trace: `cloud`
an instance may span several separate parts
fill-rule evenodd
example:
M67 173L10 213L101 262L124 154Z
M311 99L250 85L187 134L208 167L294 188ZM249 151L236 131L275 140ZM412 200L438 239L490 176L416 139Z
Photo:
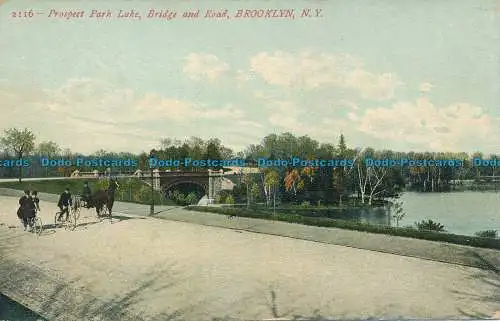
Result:
M323 116L320 120L316 119L311 120L306 116L310 115L310 110L305 106L300 106L292 101L280 100L265 95L260 92L255 93L265 102L265 106L268 112L267 117L268 122L274 127L275 131L282 132L290 132L296 135L307 135L321 141L327 141L332 142L336 141L339 133L345 129L351 134L353 133L349 124L349 120L345 118L344 119L334 118Z
M209 106L159 95L154 93L140 93L127 88L118 88L102 81L90 79L71 79L59 88L52 90L14 86L6 82L0 82L0 100L5 111L0 120L0 128L27 127L31 128L41 140L53 140L66 147L83 152L91 152L101 148L117 150L140 150L141 146L147 149L157 144L160 138L172 134L177 137L186 135L186 126L192 129L191 123L196 122L200 132L206 131L209 136L213 136L211 129L221 122L228 121L234 126L236 122L246 120L244 111L230 104L220 107Z
M481 107L465 103L455 103L445 107L439 107L434 105L426 99L422 98L413 103L407 102L394 104L390 107L381 107L368 110L362 115L350 118L355 122L359 130L379 139L388 141L414 143L432 150L469 151L480 149L479 145L490 150L499 149L498 141L500 122L487 115Z
M200 80L207 79L213 81L220 77L224 74L230 70L228 63L223 62L216 56L212 54L196 53L190 53L186 58L186 64L183 70L186 75L190 78L194 80Z
M269 84L294 88L304 88L309 89L333 87L357 91L364 99L385 100L393 98L397 88L403 84L394 73L375 74L364 69L362 61L349 55L333 55L322 53L314 53L306 51L296 55L289 53L278 51L272 54L263 51L250 59L251 71L258 75Z
M422 83L419 88L420 92L424 93L429 92L431 91L434 86L432 84L428 83Z
M238 70L236 74L236 81L241 85L246 83L256 78L254 74L250 72L246 72L242 70Z
M386 73L377 75L366 71L360 68L356 68L355 70L348 72L345 76L345 87L358 90L363 98L368 99L381 100L385 100L393 98L395 93L396 88L402 84L398 79L396 75L392 73Z
M339 103L341 105L349 108L354 110L358 110L359 108L354 102L347 100L340 100Z

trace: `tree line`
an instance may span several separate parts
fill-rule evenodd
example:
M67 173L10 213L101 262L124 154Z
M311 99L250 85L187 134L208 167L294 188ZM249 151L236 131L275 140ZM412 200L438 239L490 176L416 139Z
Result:
M169 138L162 139L154 151L156 158L167 159L181 159L189 157L195 159L224 159L239 158L244 159L250 164L261 157L269 159L288 159L292 156L304 159L354 159L354 166L324 167L287 167L261 168L257 174L241 174L240 194L248 204L260 193L268 204L275 204L276 199L286 202L333 202L341 204L354 194L363 203L371 204L375 199L398 195L404 188L429 192L449 191L454 180L474 180L481 176L500 176L500 170L494 166L476 167L472 165L472 158L499 159L498 155L484 155L479 152L469 154L462 152L400 152L388 150L376 150L369 147L361 149L348 146L346 139L342 134L335 143L321 143L307 136L297 136L287 132L280 134L271 134L264 137L260 143L249 145L245 150L237 152L223 145L220 139L215 138L204 140L198 137L192 137L183 141ZM137 160L139 169L148 170L149 151L138 154L128 153L117 153L110 151L100 150L90 155L83 155L61 147L53 141L44 141L37 144L35 135L28 129L21 130L14 128L5 131L0 140L0 146L3 152L2 158L42 157L73 159L80 157L96 157L112 159L120 159L129 158ZM405 158L418 160L431 159L455 159L463 161L463 167L418 167L414 166L386 167L367 167L363 161L365 158L382 159L400 159ZM37 162L27 168L0 167L0 177L36 177L60 175L68 177L77 167L42 168ZM106 170L104 167L98 168L84 166L77 168L81 171ZM123 172L134 171L138 168L119 167L112 170ZM185 167L179 169L189 171L201 171L207 168Z

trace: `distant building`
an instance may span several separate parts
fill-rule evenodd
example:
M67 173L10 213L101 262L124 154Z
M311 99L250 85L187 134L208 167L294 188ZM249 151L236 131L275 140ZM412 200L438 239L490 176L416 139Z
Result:
M253 173L259 173L260 171L260 169L256 167L223 167L226 169L230 169L230 171L227 171L223 174L228 175L242 174Z

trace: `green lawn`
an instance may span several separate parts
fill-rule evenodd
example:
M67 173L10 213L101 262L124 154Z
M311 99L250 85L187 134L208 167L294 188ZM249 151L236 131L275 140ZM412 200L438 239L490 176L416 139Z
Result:
M67 186L72 194L80 194L84 186L84 182L87 181L90 187L93 192L99 189L103 189L107 188L108 181L91 178L89 179L72 179L50 180L15 182L0 182L0 188L9 188L19 190L23 190L27 189L31 191L35 190L42 193L61 194ZM126 178L117 180L120 187L116 193L115 201L129 202L143 204L151 204L151 187L145 183L136 179ZM154 195L154 202L158 205L176 205L172 201L166 200L164 196L155 190Z

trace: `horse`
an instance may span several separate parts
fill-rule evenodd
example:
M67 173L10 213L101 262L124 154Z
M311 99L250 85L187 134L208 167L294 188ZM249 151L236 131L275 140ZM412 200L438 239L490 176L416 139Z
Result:
M114 190L108 190L110 189L106 190L98 190L93 194L92 199L92 205L95 207L96 211L98 217L101 217L104 206L105 205L108 211L107 215L111 218L113 205L114 204L115 196Z

